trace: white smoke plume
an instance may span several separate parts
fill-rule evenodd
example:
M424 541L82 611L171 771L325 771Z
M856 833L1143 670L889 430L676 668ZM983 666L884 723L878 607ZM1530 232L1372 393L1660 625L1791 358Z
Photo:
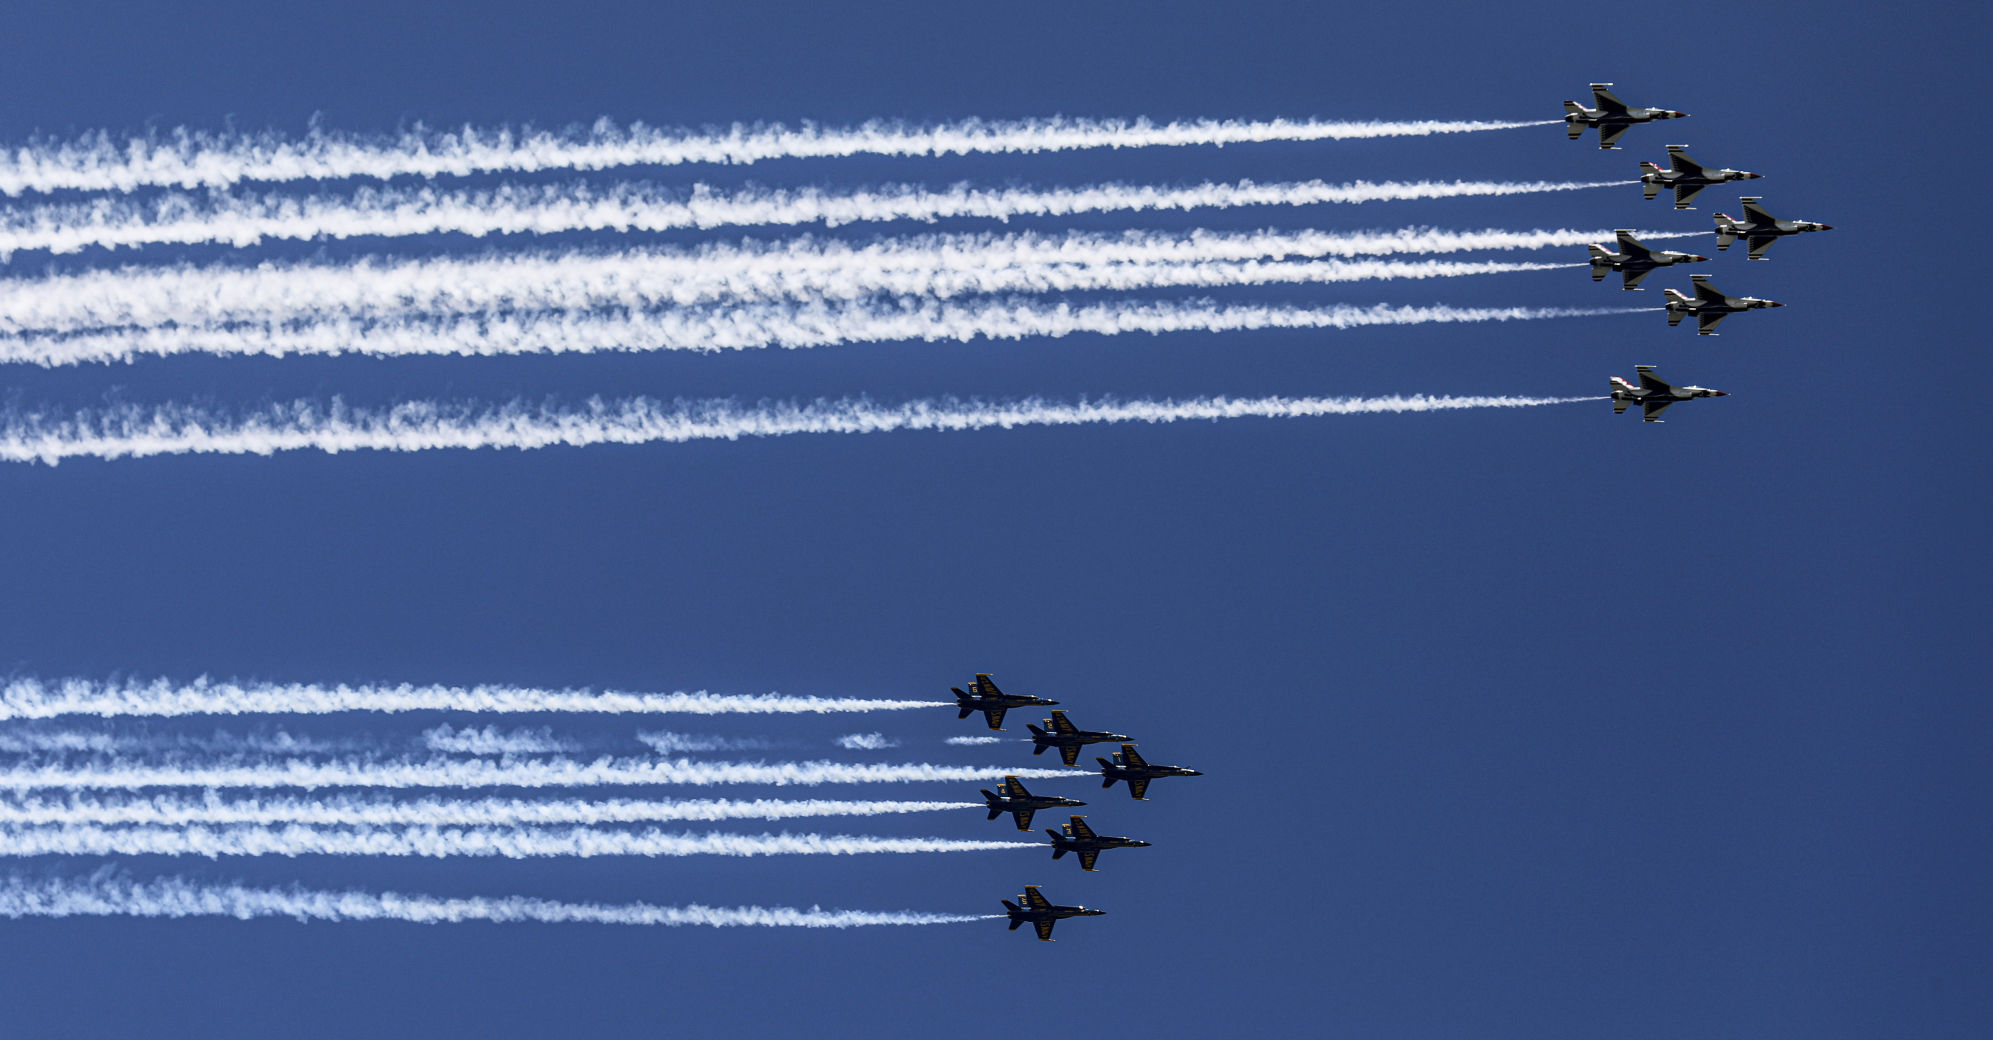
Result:
M945 744L957 746L972 746L994 744L1002 742L1007 739L1022 739L1020 738L1007 738L992 736L957 736L945 739Z
M853 764L818 761L773 763L699 762L683 759L665 761L606 757L587 761L560 758L502 759L433 758L424 760L351 757L326 761L289 758L242 761L145 763L117 760L59 764L21 763L0 770L0 790L77 789L135 790L156 787L253 788L297 787L432 788L610 786L766 784L771 786L985 780L1013 775L1035 779L1091 775L1075 770L952 766L929 764Z
M131 267L0 281L0 334L28 337L172 324L183 327L318 320L381 321L397 317L529 310L648 309L776 299L831 302L884 294L942 297L1013 292L1438 278L1579 266L1583 264L1392 262L1348 258L1420 252L1533 249L1611 240L1611 233L1562 230L1453 232L1408 228L1393 232L1334 233L1315 231L956 234L888 238L860 244L806 236L779 242L452 257L220 266ZM1278 263L1340 257L1341 263Z
M429 750L449 754L488 755L563 753L581 749L577 743L556 738L548 728L506 730L496 726L454 728L446 723L423 731L422 741Z
M898 747L900 742L877 732L847 734L836 738L835 743L839 747L852 750L880 750Z
M740 738L685 734L666 731L637 733L635 738L659 754L694 753L720 751L764 750L772 747L771 742L758 738Z
M798 834L668 834L654 829L627 831L586 828L460 828L423 826L390 828L322 828L299 824L263 826L106 827L73 824L56 827L0 826L0 856L294 856L479 857L523 858L625 856L643 857L910 854L1043 848L1034 842Z
M211 735L183 733L133 733L96 731L19 729L0 732L0 753L27 754L88 754L107 755L137 752L175 752L297 754L327 753L356 750L366 745L364 741L352 739L333 740L296 736L280 730L270 733L233 733L217 731Z
M245 249L268 240L392 238L449 233L476 237L592 231L626 233L743 227L839 226L864 222L1061 217L1089 213L1178 211L1533 194L1620 186L1635 182L1401 182L1333 184L1317 181L1261 184L1249 181L1170 187L1111 183L1071 188L974 188L963 184L939 191L905 184L850 192L750 188L725 192L699 185L688 192L625 184L598 189L584 184L502 187L481 190L365 189L349 194L238 196L169 195L146 201L106 199L18 208L0 212L0 261L22 251L45 250L58 254L153 245L221 244Z
M1479 323L1622 315L1659 308L1598 307L1570 308L1341 305L1311 308L1187 301L1142 301L1079 305L1001 298L968 302L914 299L820 303L769 303L628 313L540 312L393 318L376 322L335 315L306 323L183 329L161 327L70 336L16 337L0 340L0 360L52 365L193 353L249 355L489 356L528 353L679 351L713 352L774 347L801 349L864 342L954 342L1019 340L1036 337L1250 331L1273 329L1337 329L1441 323Z
M667 403L641 397L613 403L594 398L580 407L509 405L490 407L412 401L381 411L301 401L234 416L194 406L119 407L57 415L0 411L0 460L57 463L74 458L121 459L183 454L256 454L310 449L334 453L363 450L405 451L665 443L807 434L839 434L1188 421L1520 408L1598 400L1594 397L1395 396L1372 398L1281 397L1127 401L1108 398L1064 404L1035 398L1003 403L942 399L887 406L860 399L744 408L731 402ZM0 691L0 718L76 713L137 714L394 710L445 707L461 692L447 688L405 688L405 694L363 688L359 697L344 688L318 696L319 688L291 688L301 695L244 698L240 689L195 691L159 690L155 696L83 684L80 696L16 680ZM697 694L544 696L546 690L466 697L475 710L538 711L854 711L951 705L947 702L731 697Z
M69 679L49 680L19 677L0 683L0 721L71 716L163 716L435 711L502 713L649 714L761 714L840 713L952 706L952 702L798 696L717 694L705 692L643 693L489 685L391 684L320 684L216 681L203 677L190 682ZM7 428L4 416L0 416L0 430Z
M784 927L845 928L862 926L943 924L987 920L1004 916L754 907L659 906L647 904L568 903L525 897L483 898L446 898L388 892L318 891L300 888L262 889L233 885L212 885L176 878L138 882L105 870L87 879L10 877L0 882L0 918L126 916L152 918L227 917L242 920L277 917L306 921L354 922L387 920L431 924L473 922L589 923L639 926Z
M501 127L441 132L419 127L394 137L317 131L298 139L271 133L206 133L182 129L163 135L118 138L103 132L65 141L42 139L0 151L0 192L8 195L65 190L129 192L144 187L219 188L246 181L277 182L355 178L428 177L709 163L735 165L780 158L959 155L1376 138L1461 133L1550 125L1558 120L1361 122L1309 120L1200 120L1158 124L1145 120L1051 118L1007 121L968 120L922 126L881 120L847 128L761 124L700 131L618 125L605 119L587 128L556 132Z
M491 827L561 824L601 825L742 820L780 820L840 816L875 816L985 807L983 802L880 800L691 799L687 800L589 799L542 800L499 798L469 799L389 797L335 794L307 798L255 797L231 799L209 790L200 795L104 796L73 794L59 799L17 795L0 799L0 824L23 826L94 825L172 827L193 824L216 826L296 823L329 827L446 826Z

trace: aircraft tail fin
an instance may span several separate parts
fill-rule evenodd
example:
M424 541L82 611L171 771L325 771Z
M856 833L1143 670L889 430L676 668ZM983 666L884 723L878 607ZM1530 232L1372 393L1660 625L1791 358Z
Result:
M1631 401L1621 398L1615 399L1613 403L1615 415L1624 414ZM994 812L991 818L995 819Z

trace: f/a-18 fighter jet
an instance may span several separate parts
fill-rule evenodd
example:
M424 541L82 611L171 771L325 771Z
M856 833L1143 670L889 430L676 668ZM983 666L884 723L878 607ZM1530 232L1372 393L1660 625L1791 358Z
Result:
M1058 747L1064 766L1075 766L1080 747L1093 743L1131 741L1129 736L1103 731L1082 731L1070 722L1063 711L1053 710L1048 719L1042 720L1045 728L1035 725L1029 726L1034 744L1033 755L1041 754L1049 747Z
M1116 781L1125 780L1132 798L1146 801L1146 791L1152 778L1172 776L1202 776L1200 771L1179 766L1155 765L1146 762L1131 743L1123 743L1120 751L1111 759L1096 757L1102 768L1103 788L1111 788Z
M1686 117L1688 113L1672 110L1629 106L1612 93L1610 83L1592 83L1591 88L1597 109L1587 108L1572 100L1564 101L1568 136L1572 140L1579 139L1587 128L1598 127L1600 135L1600 149L1612 150L1622 134L1632 125L1660 120Z
M958 718L966 719L972 712L979 711L984 713L989 730L1001 730L1005 712L1014 707L1055 705L1059 702L1030 695L1011 695L1003 693L994 683L989 673L977 673L968 693L958 687L951 688L957 699L959 711Z
M1085 806L1085 802L1060 796L1040 796L1029 793L1016 776L1006 776L995 792L985 789L981 791L988 804L990 821L1005 812L1011 812L1019 831L1030 831L1034 813L1037 809Z
M1630 229L1617 229L1615 233L1619 251L1614 253L1598 245L1589 245L1593 281L1602 281L1611 270L1622 273L1624 290L1637 290L1640 282L1654 270L1676 264L1707 261L1709 257L1685 252L1650 249L1636 239Z
M1010 930L1014 931L1027 922L1032 923L1040 941L1053 941L1052 932L1056 921L1071 917L1104 915L1106 911L1079 906L1052 905L1040 892L1039 886L1027 885L1015 904L1009 900L1002 901L1008 913Z
M1740 180L1761 178L1762 174L1740 170L1705 167L1688 156L1685 145L1668 145L1670 169L1664 170L1652 162L1641 162L1644 198L1651 200L1664 188L1672 189L1675 196L1675 210L1687 210L1696 196L1707 186Z
M1610 385L1615 414L1623 414L1629 405L1638 402L1643 407L1643 421L1652 423L1665 421L1659 417L1667 408L1679 401L1703 397L1716 397L1727 396L1726 392L1697 386L1673 386L1654 375L1654 365L1636 365L1637 386L1619 377L1611 377Z
M1763 260L1765 251L1780 237L1816 231L1832 230L1832 225L1802 220L1781 220L1773 217L1760 206L1761 197L1741 197L1745 218L1740 221L1721 213L1715 215L1719 251L1725 251L1738 238L1746 239L1750 260Z
M1151 843L1123 837L1099 835L1086 824L1082 816L1072 815L1069 822L1059 830L1047 829L1046 833L1050 835L1053 848L1053 859L1058 860L1067 852L1076 852L1081 869L1094 872L1098 854L1105 849L1131 847L1149 847Z
M1710 285L1709 275L1696 274L1691 276L1694 296L1690 297L1672 289L1663 290L1667 300L1668 322L1671 327L1678 326L1684 317L1693 314L1698 320L1698 335L1705 336L1716 335L1715 329L1728 315L1754 309L1783 307L1782 302L1750 297L1731 297Z

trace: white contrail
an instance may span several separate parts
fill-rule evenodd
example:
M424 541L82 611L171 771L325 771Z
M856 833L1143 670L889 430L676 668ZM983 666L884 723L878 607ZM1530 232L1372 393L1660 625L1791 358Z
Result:
M362 741L348 739L328 740L295 736L280 730L272 734L235 734L218 731L208 736L178 733L113 733L109 732L16 730L0 732L0 752L23 754L119 754L134 751L188 751L222 753L260 752L274 754L298 754L352 751L364 746Z
M228 917L243 920L273 917L339 922L387 920L431 924L471 922L582 923L659 926L755 926L837 928L880 925L927 925L987 920L1003 916L753 907L659 906L647 904L566 903L525 897L485 898L444 898L405 894L250 888L238 885L206 885L183 879L136 882L106 871L85 880L12 876L0 882L0 917L130 916L152 918Z
M487 755L561 753L580 750L579 744L554 737L549 728L503 730L496 726L455 728L445 724L424 731L421 739L429 750L450 754Z
M1077 305L1011 298L968 303L913 299L827 303L771 303L644 312L544 312L391 319L382 323L334 317L308 323L189 329L161 328L61 337L24 337L0 340L0 360L50 365L193 353L248 355L490 356L529 353L799 349L865 342L952 342L1139 333L1220 332L1279 329L1346 329L1371 326L1535 320L1631 314L1659 308L1595 307L1578 308L1339 305L1312 308L1188 301L1148 301Z
M583 800L387 798L340 794L309 798L264 798L225 799L211 790L196 798L171 795L140 797L72 795L58 800L19 795L0 799L0 824L31 826L86 824L111 826L252 825L295 823L321 826L462 826L485 827L560 824L598 825L743 820L780 820L840 816L874 816L985 807L983 802L876 800L689 799L660 801L629 799Z
M852 750L880 750L898 747L900 742L877 732L848 734L836 738L835 743L839 747Z
M668 732L639 732L635 738L660 754L722 751L765 750L772 746L769 741L759 738L739 738L683 734Z
M983 745L999 743L1007 739L1023 739L1021 738L1007 738L991 736L958 736L945 739L945 743L949 745L964 746Z
M56 827L0 826L0 856L293 856L486 857L522 858L624 856L671 857L702 855L726 856L911 854L1043 848L1033 842L797 834L668 834L654 829L626 831L585 828L471 828L427 827L329 829L293 824L276 827L251 825L170 827L67 825Z
M489 127L440 132L420 128L391 137L316 131L301 139L274 134L175 132L166 137L117 138L101 133L67 141L35 140L0 153L0 192L9 195L63 190L130 191L144 187L218 188L246 181L280 182L353 178L429 177L557 170L599 170L642 165L743 164L772 159L857 156L934 156L1375 138L1475 132L1550 125L1560 120L1349 122L1314 120L1198 120L1157 124L1146 120L1053 118L1009 121L968 120L922 126L880 121L844 128L763 124L699 131L597 122L592 127L561 132Z
M952 702L766 695L729 695L703 692L649 693L536 688L498 685L322 684L214 681L204 677L191 682L13 678L0 685L0 720L48 718L75 715L106 717L436 711L507 713L648 714L759 714L838 713L954 706ZM0 432L9 428L0 414Z
M710 244L692 249L645 248L340 263L259 264L253 267L133 267L0 281L0 333L16 336L173 324L180 326L338 318L375 321L391 317L517 310L642 309L764 299L844 300L879 294L950 296L981 293L1449 277L1583 265L1363 261L1274 267L1269 261L1549 247L1611 240L1611 233L1564 230L1453 232L1410 227L1394 232L1337 233L1314 231L950 234L889 238L858 244L806 236L775 243Z
M302 401L233 416L194 406L118 407L56 415L0 411L0 460L58 463L73 458L119 459L184 454L257 454L309 449L334 453L363 450L401 451L668 443L810 434L843 434L1187 421L1253 417L1280 418L1528 407L1599 400L1595 397L1414 396L1364 398L1282 397L1125 401L1110 398L1064 403L1032 398L1004 403L939 399L887 406L861 399L742 407L727 401L668 404L644 397L614 402L593 399L578 408L516 404L488 407L412 401L381 411ZM0 718L58 714L180 714L247 711L415 710L417 698L331 696L322 701L270 699L253 708L241 698L195 696L170 711L172 696L140 700L142 711L122 709L116 697L87 696L65 708L67 697L15 696L19 683L6 686ZM948 702L845 701L771 697L757 705L754 698L717 698L729 707L704 710L847 711L953 705ZM520 698L521 708L488 707L475 710L578 711L700 710L694 706L642 708L643 694L623 708L590 707L599 695L573 694L574 707L553 707L560 699ZM673 695L697 703L698 695Z
M46 250L56 254L157 245L222 244L244 249L269 240L308 240L455 234L477 237L595 231L648 233L729 227L841 226L855 223L1056 217L1093 213L1132 213L1506 196L1623 186L1633 181L1577 182L1356 182L1338 185L1316 180L1301 182L1212 182L1176 187L1112 183L1068 188L975 188L964 184L938 190L903 184L850 192L749 188L726 192L696 185L690 192L627 184L598 189L584 184L505 186L485 190L363 189L351 194L228 196L168 195L147 201L100 199L0 211L0 262L22 251Z
M550 758L518 759L399 759L350 758L318 761L290 758L250 761L144 763L118 760L67 764L19 764L0 770L0 790L106 789L131 790L158 787L257 788L297 787L430 788L612 786L764 784L774 786L986 780L1011 775L1035 779L1092 775L1069 769L1022 769L993 766L967 767L926 764L855 764L820 761L773 763L666 761L606 757L590 761Z

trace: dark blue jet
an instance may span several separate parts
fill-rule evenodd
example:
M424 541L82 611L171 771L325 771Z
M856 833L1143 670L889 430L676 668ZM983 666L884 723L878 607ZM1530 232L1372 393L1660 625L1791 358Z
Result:
M1111 788L1116 781L1126 780L1132 798L1146 801L1146 791L1152 778L1171 776L1202 776L1200 771L1179 766L1155 765L1146 762L1131 743L1124 743L1112 760L1096 757L1102 766L1103 788Z
M1035 744L1033 754L1038 756L1049 747L1058 747L1065 766L1075 766L1079 750L1082 746L1092 743L1129 741L1129 736L1103 731L1082 731L1070 722L1063 711L1055 710L1043 722L1045 728L1035 725L1028 726Z
M1079 906L1052 905L1039 891L1039 886L1028 885L1018 899L1023 905L1007 900L1002 901L1008 913L1010 930L1014 931L1027 921L1034 925L1039 941L1052 941L1052 931L1057 920L1070 917L1103 915L1105 911Z
M958 687L951 688L958 701L959 718L965 719L974 711L984 712L990 730L1001 730L1006 711L1013 707L1057 705L1058 701L1027 695L1006 695L994 684L989 673L977 673L967 692Z
M1019 831L1029 831L1035 810L1050 808L1084 806L1085 802L1059 796L1040 796L1029 793L1016 776L1006 776L995 792L985 789L981 791L988 804L990 820L995 820L1004 812L1012 813Z

